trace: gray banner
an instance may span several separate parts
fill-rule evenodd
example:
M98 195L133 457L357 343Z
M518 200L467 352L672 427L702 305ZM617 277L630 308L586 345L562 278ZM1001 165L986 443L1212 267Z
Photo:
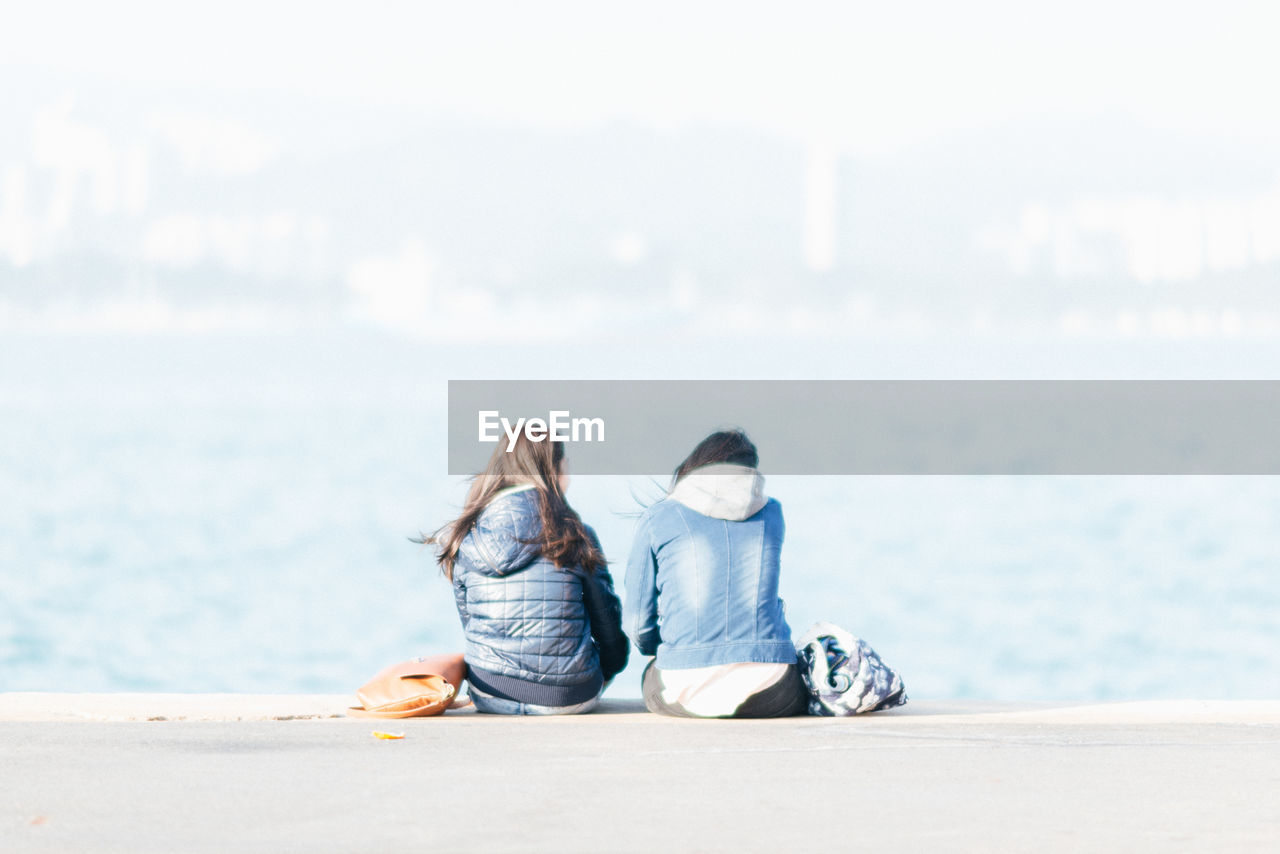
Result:
M1280 474L1280 381L449 381L448 466L450 475L479 473L496 449L506 449L512 432L564 438L573 474L648 475L670 473L704 435L720 427L742 427L758 445L762 469L771 474L1120 474Z

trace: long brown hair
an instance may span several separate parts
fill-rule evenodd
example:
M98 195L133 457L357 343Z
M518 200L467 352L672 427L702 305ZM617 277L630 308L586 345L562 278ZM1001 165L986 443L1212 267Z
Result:
M540 547L541 554L559 568L580 567L589 573L606 565L605 559L578 515L565 500L559 480L564 458L564 444L548 440L534 443L521 432L510 452L501 442L490 458L483 472L473 477L461 515L421 541L439 545L437 560L444 575L451 580L459 549L491 499L505 487L532 483L537 494L541 529L534 543Z
M720 463L729 463L756 468L759 464L758 452L755 445L743 430L735 428L711 433L698 444L689 455L675 470L673 476L672 486L690 472L703 466Z

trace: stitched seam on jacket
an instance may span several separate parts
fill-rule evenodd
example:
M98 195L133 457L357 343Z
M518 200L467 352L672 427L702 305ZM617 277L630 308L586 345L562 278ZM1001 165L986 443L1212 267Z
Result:
M700 577L697 542L694 536L682 506L678 506L677 510L689 536L690 545L693 556L695 584L693 609L694 613L695 629L694 635L696 639L700 637L698 600L700 589Z
M764 563L767 523L761 525L759 543L758 547L760 556L761 570L757 575L756 591L755 598L755 625L754 636L759 637L760 632L759 625L759 621L761 606L761 597L760 590L764 575Z
M729 520L723 520L725 543L726 566L724 596L725 600L725 633L729 632L732 625L731 615L732 593L733 552L729 524Z

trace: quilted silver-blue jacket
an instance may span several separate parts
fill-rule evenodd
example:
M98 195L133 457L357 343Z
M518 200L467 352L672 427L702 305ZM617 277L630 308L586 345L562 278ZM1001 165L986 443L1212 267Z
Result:
M461 544L454 564L453 589L466 640L465 655L471 682L486 693L526 703L556 706L583 702L599 694L604 683L625 667L629 647L621 625L621 605L606 567L589 573L577 567L561 569L542 556L537 541L540 529L537 491L529 489L500 495L488 505Z

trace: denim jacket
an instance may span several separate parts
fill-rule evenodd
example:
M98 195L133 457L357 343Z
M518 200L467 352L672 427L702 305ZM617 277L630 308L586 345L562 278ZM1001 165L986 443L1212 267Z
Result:
M625 667L629 647L621 626L621 606L606 567L590 573L576 567L560 569L541 555L536 541L540 527L537 491L529 489L498 496L488 505L460 546L452 575L455 599L465 636L469 679L485 693L519 702L555 706L581 703L599 694L604 683Z
M643 655L655 655L659 669L687 669L739 662L796 663L796 653L778 592L781 547L785 528L780 503L763 495L763 477L753 468L729 465L703 467L685 476L666 498L650 506L639 520L626 574L626 586L629 635Z

